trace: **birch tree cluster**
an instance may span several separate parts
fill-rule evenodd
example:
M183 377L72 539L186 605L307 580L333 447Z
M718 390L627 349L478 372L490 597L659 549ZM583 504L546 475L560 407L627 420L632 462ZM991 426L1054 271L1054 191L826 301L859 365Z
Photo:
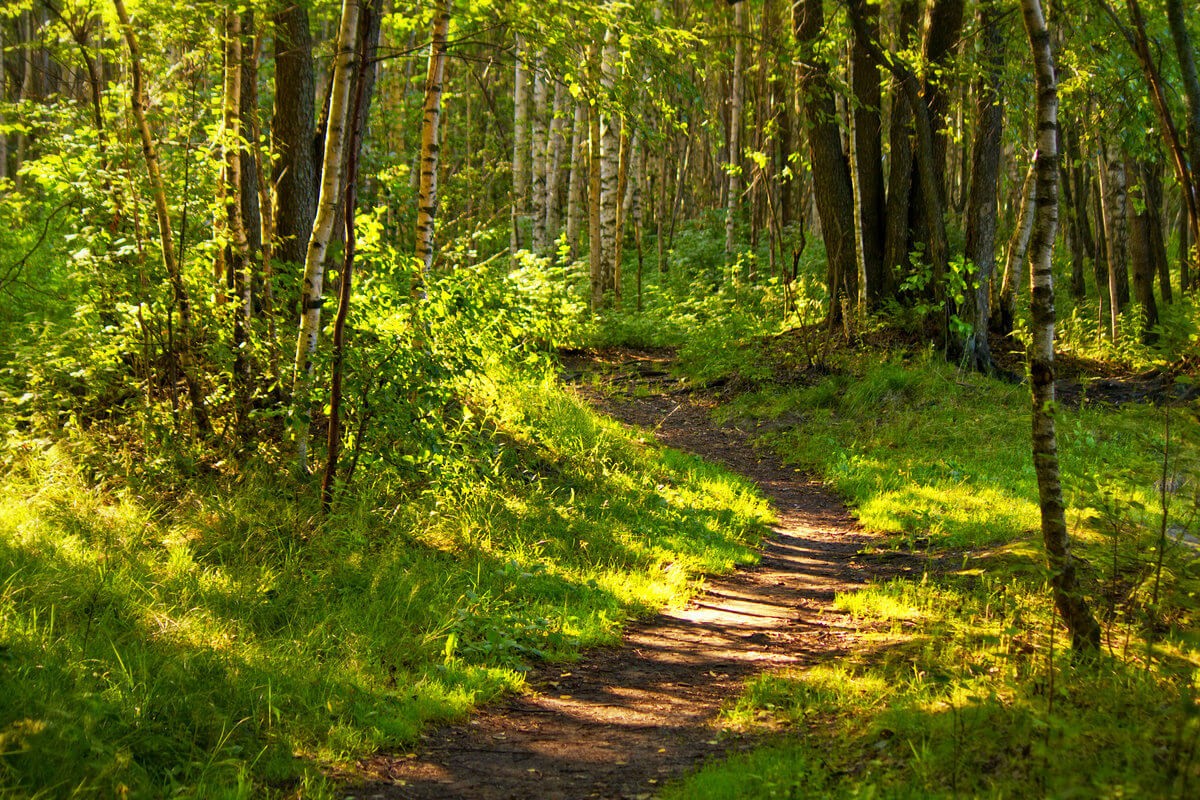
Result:
M13 397L31 396L59 421L133 415L188 439L287 448L301 474L336 461L345 409L341 370L363 370L350 383L369 383L355 339L377 284L408 298L406 352L436 350L420 318L431 281L467 266L524 252L555 266L594 314L629 308L630 271L689 275L710 288L733 282L792 284L806 258L822 265L826 326L851 335L872 315L924 310L923 333L949 356L991 373L994 347L1025 322L1035 212L1044 202L1034 164L1039 127L1033 65L1016 0L707 0L700 2L385 0L204 2L182 5L146 0L15 0L0 10L0 199L6 230L0 253L4 361ZM1200 281L1200 89L1195 62L1199 15L1185 0L1049 0L1044 9L1060 103L1056 123L1061 216L1049 264L1102 338L1153 342L1162 310ZM712 260L682 259L677 249L683 230L713 230ZM321 431L330 435L321 454L310 442Z

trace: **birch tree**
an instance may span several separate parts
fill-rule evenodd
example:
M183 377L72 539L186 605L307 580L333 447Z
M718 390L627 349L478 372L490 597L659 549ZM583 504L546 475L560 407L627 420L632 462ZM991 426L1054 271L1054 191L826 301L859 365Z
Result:
M419 293L423 278L432 268L434 248L434 234L437 206L437 177L439 162L439 133L447 43L452 0L438 0L434 13L429 62L426 82L421 143L421 169L418 202L416 257L421 263L422 275L414 279L413 288L414 296Z
M360 12L359 0L343 0L330 95L328 125L326 133L320 190L316 214L306 256L301 298L301 316L293 371L292 416L292 431L299 469L304 473L308 472L307 453L311 422L311 403L312 358L316 349L320 330L320 314L323 301L323 284L326 252L334 226L341 187L343 158L345 151L347 110L354 71L355 50Z
M1037 102L1036 209L1032 239L1033 266L1030 272L1032 329L1029 363L1032 391L1032 450L1039 491L1043 538L1047 553L1055 604L1070 632L1074 649L1081 651L1098 651L1101 631L1083 595L1071 553L1060 480L1055 423L1054 351L1055 319L1052 255L1058 220L1057 90L1049 37L1039 0L1020 0L1035 69Z

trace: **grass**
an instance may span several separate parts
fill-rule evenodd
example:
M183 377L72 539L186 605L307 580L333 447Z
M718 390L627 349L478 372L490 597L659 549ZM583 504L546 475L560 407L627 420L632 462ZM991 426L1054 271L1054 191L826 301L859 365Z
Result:
M387 484L365 485L322 523L315 507L265 465L225 475L218 469L183 475L174 486L144 484L112 467L122 459L95 433L52 441L14 440L4 452L4 491L0 506L0 794L20 796L144 796L241 797L268 794L326 795L320 767L411 742L429 721L461 719L474 705L519 687L530 663L577 658L581 647L614 640L628 617L686 599L696 575L750 561L768 511L749 485L716 468L634 438L541 376L490 382L458 450L446 456L437 478L410 490Z
M717 414L744 427L763 426L763 441L790 463L823 476L843 495L865 527L884 535L876 547L920 550L928 569L918 580L895 580L838 596L835 612L856 631L851 655L832 663L758 677L725 712L724 725L769 737L770 744L705 768L666 791L665 798L806 797L1190 797L1200 785L1200 636L1197 631L1200 554L1182 538L1196 535L1200 517L1200 419L1193 408L1164 409L1143 404L1058 409L1060 448L1068 517L1089 598L1103 625L1103 654L1093 662L1076 662L1051 607L1042 553L1035 478L1029 460L1029 389L962 373L933 355L899 350L839 352L833 369L808 373L800 383L761 382L726 399ZM769 344L743 342L743 360L787 363ZM1166 495L1162 491L1164 441L1169 421Z

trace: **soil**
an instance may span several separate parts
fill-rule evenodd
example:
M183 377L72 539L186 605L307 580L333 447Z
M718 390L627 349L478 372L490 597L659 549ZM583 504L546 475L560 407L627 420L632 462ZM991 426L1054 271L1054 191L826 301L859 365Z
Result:
M529 672L527 692L480 710L466 723L427 732L414 752L380 754L358 763L358 782L346 790L347 797L497 800L504 798L649 798L666 782L694 770L705 762L760 743L762 739L721 729L721 706L737 696L748 678L765 671L835 659L854 647L858 629L831 607L834 595L869 579L920 571L925 563L919 555L893 552L869 555L863 549L870 542L838 499L815 479L782 465L774 456L755 450L747 432L714 426L709 414L711 402L682 388L669 373L669 353L613 351L570 355L564 367L572 377L590 376L575 389L611 416L652 432L658 441L720 463L758 483L779 519L763 546L760 564L706 580L706 590L684 609L666 611L630 625L619 646L588 651L579 663L542 665Z

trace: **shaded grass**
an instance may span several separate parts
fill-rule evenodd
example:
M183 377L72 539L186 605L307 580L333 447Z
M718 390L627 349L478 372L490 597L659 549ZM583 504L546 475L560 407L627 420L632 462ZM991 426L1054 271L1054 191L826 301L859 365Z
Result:
M473 421L435 478L418 490L380 480L345 499L325 523L309 500L265 464L236 474L198 473L172 487L141 485L131 476L112 475L109 444L85 433L59 442L13 442L4 453L6 472L0 510L0 794L234 797L278 793L325 794L324 782L314 767L412 741L426 722L460 718L475 704L521 687L523 671L538 659L574 659L586 645L613 641L627 617L686 599L696 575L750 561L768 511L748 485L716 468L637 440L546 380L507 376L476 397Z

